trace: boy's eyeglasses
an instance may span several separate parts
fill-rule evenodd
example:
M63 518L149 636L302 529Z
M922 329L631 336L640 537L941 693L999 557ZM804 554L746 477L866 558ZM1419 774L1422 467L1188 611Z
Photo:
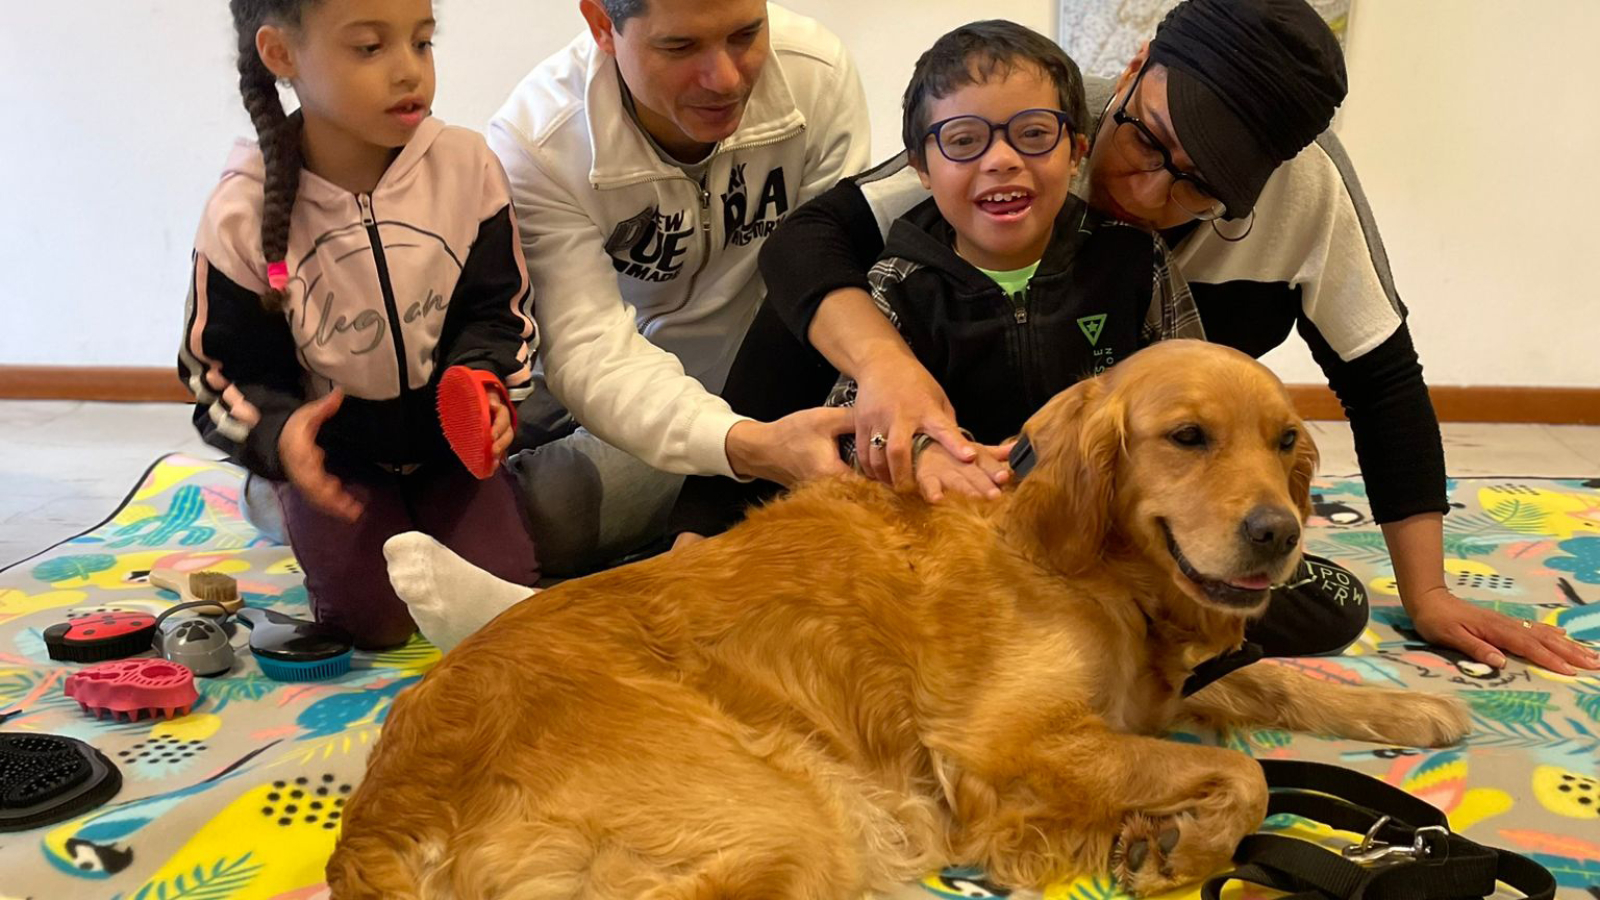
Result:
M983 156L992 145L995 133L1003 133L1007 142L1020 154L1027 156L1042 156L1056 148L1064 133L1075 133L1075 127L1070 116L1058 109L1023 109L1004 122L996 123L976 115L962 115L935 122L925 131L925 138L933 137L942 155L951 162L962 163L975 160Z
M1147 64L1141 70L1113 116L1116 126L1112 138L1119 155L1127 165L1145 173L1164 169L1172 178L1169 193L1170 198L1186 211L1200 220L1214 220L1226 213L1226 205L1216 196L1216 191L1196 175L1182 171L1174 164L1170 151L1141 120L1127 113L1127 106L1134 96L1148 68Z

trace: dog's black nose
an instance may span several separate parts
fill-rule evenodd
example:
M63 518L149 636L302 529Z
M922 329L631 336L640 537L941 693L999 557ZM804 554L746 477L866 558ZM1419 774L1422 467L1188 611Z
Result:
M1260 554L1267 556L1280 556L1297 546L1300 535L1300 526L1296 517L1288 510L1278 506L1262 505L1251 510L1241 523L1241 532Z

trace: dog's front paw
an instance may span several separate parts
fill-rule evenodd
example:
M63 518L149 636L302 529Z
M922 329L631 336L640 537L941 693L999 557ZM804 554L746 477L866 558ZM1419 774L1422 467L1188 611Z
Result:
M1471 731L1471 723L1466 706L1458 698L1409 691L1398 693L1391 703L1382 704L1369 723L1375 730L1377 741L1405 747L1442 747L1457 743Z
M1136 813L1127 815L1112 851L1111 864L1112 874L1125 891L1135 896L1159 894L1199 880L1224 868L1229 861L1236 841L1204 834L1193 815L1186 812L1170 816L1154 817Z

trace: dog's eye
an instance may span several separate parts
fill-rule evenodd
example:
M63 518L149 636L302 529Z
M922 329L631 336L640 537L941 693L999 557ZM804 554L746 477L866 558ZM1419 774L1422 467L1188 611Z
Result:
M1286 430L1281 437L1279 443L1280 451L1289 451L1295 448L1298 438L1298 431L1292 428Z
M1168 436L1172 442L1180 446L1194 448L1206 446L1207 438L1205 432L1197 425L1184 425L1173 432Z

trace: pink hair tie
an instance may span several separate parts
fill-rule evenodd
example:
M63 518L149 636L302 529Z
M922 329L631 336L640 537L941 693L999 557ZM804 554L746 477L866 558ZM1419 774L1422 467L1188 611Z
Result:
M267 273L269 285L276 290L283 290L286 286L289 278L287 265L285 261L269 263Z

